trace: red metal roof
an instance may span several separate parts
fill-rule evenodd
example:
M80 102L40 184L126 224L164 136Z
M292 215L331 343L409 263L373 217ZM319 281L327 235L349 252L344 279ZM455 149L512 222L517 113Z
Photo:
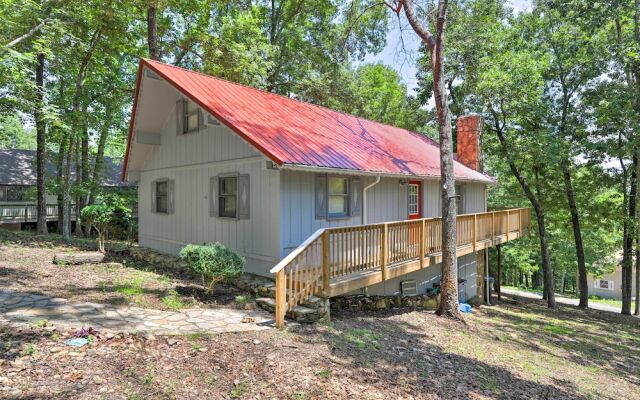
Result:
M403 129L353 116L315 105L210 76L142 58L138 77L140 81L143 66L148 67L206 110L279 165L287 165L342 169L374 173L440 177L439 144L426 136ZM492 182L490 178L455 161L454 168L456 179ZM132 119L123 176L125 176L133 123ZM131 119L135 116L136 98Z

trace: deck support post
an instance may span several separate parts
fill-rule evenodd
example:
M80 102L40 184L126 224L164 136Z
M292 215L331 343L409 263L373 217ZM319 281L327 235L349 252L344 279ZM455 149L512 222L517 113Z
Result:
M509 237L510 231L510 213L508 208L506 211L507 215L506 216L506 240L509 241L510 239L510 235Z
M499 302L501 299L501 279L502 275L501 250L501 246L499 243L496 247L497 251L497 275L496 279L497 285L496 289L497 295Z
M421 222L419 234L419 241L420 263L420 267L421 269L425 267L425 248L426 234L425 236L426 228L426 220L422 218Z
M477 242L477 231L478 233L477 224L477 214L474 214L473 217L473 249L474 253L476 252Z
M381 267L382 281L386 281L387 270L386 272L388 256L388 225L384 222L381 237L381 241L380 245L381 251Z
M276 327L281 330L284 326L284 319L286 311L286 284L285 273L284 268L276 273L276 295L275 304L276 302L275 313Z
M322 235L322 272L323 292L325 298L329 298L330 282L330 242L329 244L330 237L329 232L325 231Z
M492 234L491 239L492 247L495 246L496 242L495 233L495 212L492 212L491 229Z
M518 226L519 232L518 237L521 237L522 235L522 208L518 209Z

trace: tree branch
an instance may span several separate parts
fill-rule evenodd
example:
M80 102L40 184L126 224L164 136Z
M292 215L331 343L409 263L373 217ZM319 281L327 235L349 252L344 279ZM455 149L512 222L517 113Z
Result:
M49 20L45 19L29 31L23 35L17 38L5 45L5 49L8 49L13 47L17 45L23 41L29 38L39 31L39 30L43 28Z

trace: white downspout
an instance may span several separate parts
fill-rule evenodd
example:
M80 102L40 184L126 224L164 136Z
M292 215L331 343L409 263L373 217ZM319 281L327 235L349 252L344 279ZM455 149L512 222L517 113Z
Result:
M363 195L362 216L362 223L363 225L367 224L367 197L366 195L368 190L379 183L382 177L378 176L377 176L375 181L363 188Z

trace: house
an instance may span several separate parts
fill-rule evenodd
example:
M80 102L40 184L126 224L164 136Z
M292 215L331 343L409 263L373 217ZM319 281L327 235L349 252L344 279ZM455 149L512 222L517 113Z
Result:
M622 262L622 251L611 257L610 261L613 261L614 267L612 271L598 275L588 274L587 279L590 296L596 296L609 299L622 300L622 270L621 266ZM635 279L636 273L634 265L632 276L632 296L635 297L636 289ZM635 266L635 258L633 262Z
M173 66L145 59L140 62L122 179L139 183L139 245L174 255L188 243L221 242L245 256L247 272L276 278L278 307L291 309L315 293L330 297L348 293L390 294L423 293L439 281L440 209L439 145L426 136ZM480 117L470 116L458 119L458 155L454 166L459 209L458 236L461 298L467 300L478 296L485 266L484 248L519 237L528 231L530 215L528 208L486 213L486 188L495 181L478 171Z
M35 227L37 220L36 193L36 150L24 150L12 149L10 150L0 150L0 226L4 228L18 229ZM103 171L101 178L100 185L107 188L121 188L131 186L120 181L120 174L122 167L122 161L113 159L105 156ZM58 211L57 196L49 193L46 195L47 211L47 222L56 223L58 219ZM46 179L55 179L56 171L54 163L47 159L45 166ZM72 209L72 221L75 220L75 209Z

